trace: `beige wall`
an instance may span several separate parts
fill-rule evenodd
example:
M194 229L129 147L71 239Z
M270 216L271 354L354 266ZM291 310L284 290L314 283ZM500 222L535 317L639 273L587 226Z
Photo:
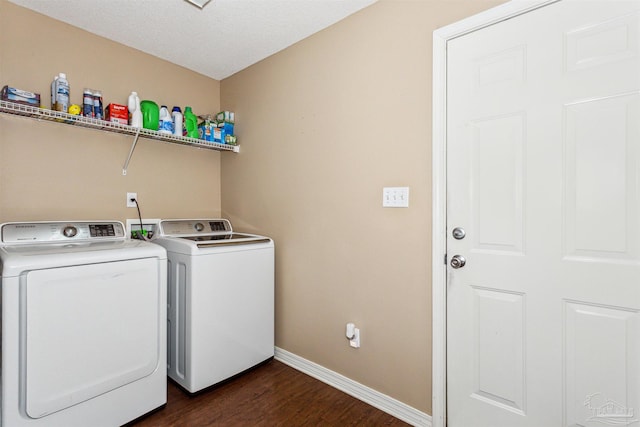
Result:
M125 207L127 191L137 192L143 216L150 217L216 216L220 214L220 157L233 154L191 148L140 139L126 176L122 176L122 168L133 141L130 137L0 114L0 221L60 219L124 219L137 217L137 210ZM102 89L105 102L126 104L129 93L135 89L142 98L173 106L191 105L197 114L219 112L219 82L175 65L35 13L4 0L0 0L0 86L7 85L40 93L45 107L50 108L50 82L57 73L65 71L71 86L71 103L81 104L83 87Z
M430 263L431 167L431 105L432 31L494 5L500 1L419 1L383 0L345 20L225 80L221 83L221 106L235 111L241 152L222 159L222 212L237 226L274 236L276 243L276 345L328 368L431 414L431 267ZM410 186L410 208L404 209L382 208L382 188L386 186ZM362 348L350 349L344 334L346 322L353 321L362 330Z

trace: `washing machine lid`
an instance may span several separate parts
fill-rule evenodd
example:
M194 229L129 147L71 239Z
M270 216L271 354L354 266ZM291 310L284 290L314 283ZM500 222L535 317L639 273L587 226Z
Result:
M269 237L251 234L233 232L230 222L225 219L189 219L177 220L160 220L159 232L153 242L165 247L168 251L194 255L211 253L211 251L236 249L240 246L266 245L273 246L273 242Z
M205 236L189 236L179 237L181 238L195 242L197 247L202 248L214 246L256 243L264 243L272 241L269 238L256 235L236 233L230 233L226 234L217 234Z

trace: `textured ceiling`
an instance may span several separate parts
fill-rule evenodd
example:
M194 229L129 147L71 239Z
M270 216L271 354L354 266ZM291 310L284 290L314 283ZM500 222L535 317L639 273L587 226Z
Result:
M201 10L185 0L8 0L11 2L125 45L129 46L218 80L223 79L333 24L353 13L373 3L378 0L212 0Z

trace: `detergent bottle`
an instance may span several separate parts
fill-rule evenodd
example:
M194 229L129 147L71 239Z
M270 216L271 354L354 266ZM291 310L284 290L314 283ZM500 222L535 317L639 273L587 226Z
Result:
M167 105L162 105L159 112L159 132L163 133L172 134L173 132L173 121L172 117L168 111Z
M140 108L142 113L143 119L143 126L144 128L157 131L159 127L159 108L158 104L153 101L149 100L142 100L140 103Z
M197 117L192 111L191 106L186 106L184 113L184 124L186 131L186 136L192 138L199 138L197 122Z
M174 106L172 110L172 116L174 124L174 135L179 136L183 136L183 115L179 106Z

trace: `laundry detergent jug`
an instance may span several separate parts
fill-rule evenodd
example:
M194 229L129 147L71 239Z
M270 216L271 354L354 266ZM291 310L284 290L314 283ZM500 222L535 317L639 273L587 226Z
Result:
M158 104L153 101L148 100L144 100L140 102L140 108L142 113L143 119L143 128L157 131L159 127L159 108Z

